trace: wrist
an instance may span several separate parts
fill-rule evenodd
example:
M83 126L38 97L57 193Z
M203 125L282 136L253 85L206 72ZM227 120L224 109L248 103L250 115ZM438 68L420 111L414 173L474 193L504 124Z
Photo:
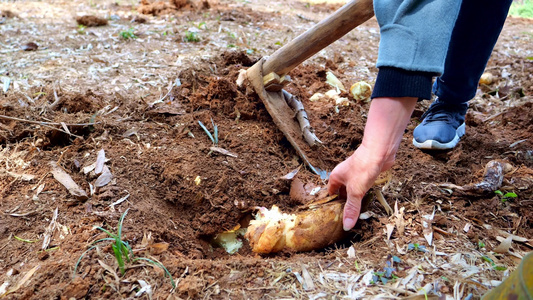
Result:
M383 97L374 99L371 104L365 128L363 140L360 147L367 157L371 157L373 163L381 164L382 170L390 168L394 161L396 153L415 105L418 99L412 97L394 98Z

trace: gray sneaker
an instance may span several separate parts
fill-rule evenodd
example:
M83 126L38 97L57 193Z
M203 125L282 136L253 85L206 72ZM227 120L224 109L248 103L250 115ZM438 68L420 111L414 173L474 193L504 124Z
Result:
M417 126L413 132L413 143L415 147L422 149L442 150L451 149L456 146L460 139L465 133L465 115L469 104L447 104L437 98L430 106L426 112L422 115L422 123Z

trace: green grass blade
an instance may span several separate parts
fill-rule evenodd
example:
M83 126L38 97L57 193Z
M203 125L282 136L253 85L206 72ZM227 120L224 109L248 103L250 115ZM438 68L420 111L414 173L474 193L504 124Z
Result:
M109 231L101 227L97 226L93 227L96 229L98 229L104 232L109 235L112 239L115 239L117 236Z
M122 255L126 256L126 259L129 261L128 253L126 248L124 247L122 239L122 232L123 224L125 217L129 211L129 207L122 215L119 221L118 228L118 234L115 241L115 245L119 251L122 262L122 268L124 267L124 263L122 257Z
M118 237L121 241L122 235L121 236L122 232L123 223L124 219L129 210L129 207L123 214L120 219L119 221L118 228Z
M119 248L116 244L112 244L112 248L115 255L115 257L117 261L121 275L124 275L125 273L125 266L121 250Z
M168 275L169 278L171 282L172 287L174 288L176 287L175 283L171 274L166 267L162 264L158 262L151 259L146 258L142 257L137 257L139 258L135 258L134 261L142 260L154 265L164 270L165 274Z
M126 257L126 259L129 263L133 258L133 251L131 247L128 242L122 241L124 254ZM131 254L131 259L130 257Z
M218 127L214 122L212 118L211 119L212 125L214 129L214 144L217 145L218 145L219 140L218 139Z
M97 247L98 246L93 246L91 247L82 253L82 254L79 258L75 265L74 273L73 274L73 278L75 277L77 270L78 267L83 257L91 250Z
M215 144L215 140L212 135L209 131L204 125L201 121L198 121L199 124L206 133L210 139L213 143L214 144Z
M106 241L115 241L115 239L113 238L102 238L104 239L100 239L98 240L93 242L92 245L94 245L101 242Z

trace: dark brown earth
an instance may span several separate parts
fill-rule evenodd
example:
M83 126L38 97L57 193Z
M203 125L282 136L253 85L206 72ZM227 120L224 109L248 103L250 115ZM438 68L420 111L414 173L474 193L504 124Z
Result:
M365 274L369 270L381 270L392 254L403 259L395 274L402 279L418 264L448 262L448 258L405 250L411 242L448 254L464 253L484 271L471 278L460 278L458 269L438 268L425 272L421 286L441 280L435 291L452 296L456 282L465 285L465 292L479 296L489 289L484 280L503 280L503 272L494 270L480 258L487 255L511 270L520 262L515 256L491 253L498 243L498 229L529 239L530 243L513 243L513 254L522 255L531 250L533 219L533 76L531 20L509 18L487 69L497 81L481 88L471 104L467 119L467 134L455 149L445 152L422 152L411 146L412 132L429 101L419 103L401 145L391 179L383 191L387 203L405 208L406 233L393 232L390 242L383 231L390 220L382 206L375 201L369 208L376 216L358 223L350 238L328 248L310 253L283 253L267 256L254 255L247 244L233 256L210 243L213 237L242 223L256 206L278 205L284 210L294 210L300 202L289 196L291 181L280 178L303 164L282 133L278 130L253 89L235 85L239 70L250 66L338 7L338 5L311 5L296 1L286 2L292 11L254 1L240 6L229 0L207 5L181 1L154 3L143 0L138 8L128 4L101 5L87 10L105 10L108 15L127 16L111 23L129 28L137 12L156 15L134 30L139 39L147 40L163 24L170 24L158 37L182 52L174 56L150 43L120 40L117 32L105 34L116 38L102 42L120 45L116 53L127 53L141 61L134 66L155 65L161 61L140 60L153 51L173 69L156 68L150 72L181 80L160 103L152 104L168 92L168 83L139 90L122 90L124 77L141 84L156 80L157 75L138 74L125 65L117 66L104 81L87 78L64 77L60 84L56 81L65 66L81 70L93 63L103 70L115 64L115 60L84 52L82 61L35 60L24 72L42 80L40 85L11 87L0 99L0 119L0 283L9 282L8 292L31 268L39 267L21 288L9 294L6 299L130 298L140 289L137 279L149 282L157 299L200 298L304 298L323 291L326 298L347 295L346 285L320 284L319 273ZM361 140L369 103L352 101L349 107L335 107L334 103L308 101L314 93L329 91L325 73L331 69L347 86L361 79L373 84L377 70L373 65L377 54L378 30L376 20L372 20L289 74L294 81L286 89L303 101L318 137L325 143L317 152L330 170L354 151ZM94 241L107 237L95 225L116 232L118 219L129 208L123 224L123 239L131 245L137 257L149 257L163 263L178 284L174 290L161 269L131 263L118 281L102 264L118 272L111 247L104 243L83 257L74 277L75 263ZM99 150L103 148L114 180L97 190L85 201L78 201L50 174L49 161L56 161L88 194L98 175L83 173L83 168L95 162ZM466 194L442 188L440 184L449 183L461 186L481 181L486 163L495 159L510 163L513 169L507 173L500 191L517 193L517 197L503 202L495 193ZM17 29L41 22L32 15L32 8L14 2L8 8L21 18L7 20L0 35L6 44L17 45ZM81 40L59 37L58 42L38 41L49 53L84 46L88 35L96 50L103 31L75 34ZM2 77L22 78L14 64L27 58L16 52L0 52ZM422 230L422 216L435 212L435 248L426 244ZM238 155L234 158L209 150L213 145L197 121L213 132L213 124L218 125L218 146ZM209 23L199 43L187 43L182 38L186 29L203 22ZM67 231L55 230L46 252L40 248L55 209L59 211L57 220ZM291 271L301 272L305 265L318 288L306 292ZM303 167L297 176L303 182L323 186L327 184ZM374 285L365 290L368 298L387 291L395 296L406 295ZM346 250L352 243L357 254L356 263L346 257ZM41 35L57 38L53 29L42 29ZM74 20L69 24L54 24L76 32ZM48 1L52 14L61 2ZM178 68L175 62L181 56L187 63ZM128 195L125 201L112 207L112 203ZM30 181L19 174L35 175ZM80 8L72 4L73 15ZM273 36L258 36L260 31ZM229 35L219 28L228 27Z

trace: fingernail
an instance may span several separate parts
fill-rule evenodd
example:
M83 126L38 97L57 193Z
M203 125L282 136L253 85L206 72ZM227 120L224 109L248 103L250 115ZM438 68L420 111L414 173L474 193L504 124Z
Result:
M356 221L354 219L350 218L345 218L343 222L343 227L344 231L348 231L352 229L355 225Z

